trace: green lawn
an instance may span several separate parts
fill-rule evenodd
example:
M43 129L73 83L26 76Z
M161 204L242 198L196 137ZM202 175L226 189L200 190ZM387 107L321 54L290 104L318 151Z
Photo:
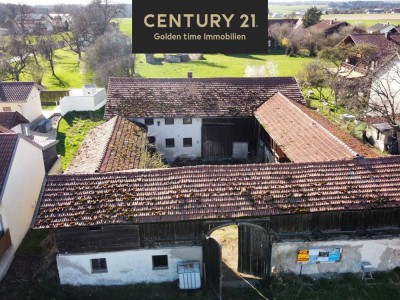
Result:
M270 14L279 13L285 14L289 14L297 10L303 9L306 10L312 7L313 6L315 6L321 9L328 7L325 5L299 4L292 5L288 4L271 4L273 5L268 5L268 7Z
M72 159L79 148L87 133L93 128L99 125L104 122L103 118L104 112L104 107L94 112L71 112L67 114L60 120L58 128L57 138L59 142L57 145L57 152L61 155L62 159L63 169L64 170L68 167Z
M348 22L351 24L363 24L368 27L369 27L377 23L386 23L388 22L395 25L400 25L400 14L332 14L330 15L323 15L321 19L335 19Z

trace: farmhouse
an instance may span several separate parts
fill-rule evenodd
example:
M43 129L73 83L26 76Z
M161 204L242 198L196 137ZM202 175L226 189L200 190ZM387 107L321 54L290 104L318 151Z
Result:
M14 30L18 32L38 34L47 34L53 32L53 23L51 18L49 15L38 13L30 13L28 14L16 15L13 25L14 25Z
M399 31L397 29L395 26L391 25L388 23L386 24L378 23L374 25L368 28L367 27L367 32L371 34L384 34L388 32L394 33Z
M208 160L229 159L250 160L260 162L304 162L349 159L361 155L374 158L374 153L367 147L341 130L321 120L306 107L298 85L294 78L270 78L162 79L145 79L111 78L109 84L109 91L106 107L106 118L119 115L147 126L148 138L167 161L178 159L197 159Z
M265 277L274 269L315 274L327 272L359 272L362 261L369 261L375 270L388 270L400 265L398 253L400 243L396 237L400 228L400 178L392 175L400 172L400 157L392 157L367 159L361 158L328 162L309 163L202 166L92 174L48 175L34 224L35 229L52 229L56 235L58 253L57 264L61 283L76 285L109 285L148 282L172 281L178 278L177 263L181 261L194 260L205 266L201 273L206 283L213 287L219 287L220 278L219 246L209 235L214 229L230 224L239 224L239 249L247 249L239 253L239 264L243 272ZM317 256L313 264L312 256L306 261L298 255L298 249L320 249L321 261ZM330 263L326 264L322 259L326 251Z
M42 150L39 146L21 134L17 134L6 128L0 125L0 279L5 275L17 249L30 226L44 179L45 173Z
M7 112L18 112L26 118L29 122L33 122L37 119L42 115L41 106L40 95L40 91L44 90L43 87L33 82L0 82L0 111Z
M29 129L29 121L23 116L18 112L0 112L0 126L2 126L16 133L22 133L26 135Z
M341 28L345 27L350 26L350 24L346 22L337 20L330 19L332 20L322 20L316 24L311 26L307 28L307 31L312 32L310 33L316 32L320 32L324 34L325 36L338 32Z

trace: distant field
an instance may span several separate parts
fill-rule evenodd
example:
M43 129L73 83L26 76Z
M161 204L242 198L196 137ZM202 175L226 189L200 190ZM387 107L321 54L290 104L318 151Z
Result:
M324 15L323 14L322 19L335 19L339 20L346 21L352 24L361 23L365 24L367 26L371 26L377 23L386 23L388 22L395 25L400 25L400 14L332 14L330 15Z
M243 77L247 64L261 65L271 61L277 65L278 72L278 76L296 76L302 67L308 62L312 60L311 58L293 57L289 57L283 54L256 55L242 54L229 55L221 54L205 54L205 60L185 63L171 63L149 64L145 62L144 55L139 54L137 60L136 67L136 71L141 76L147 78L154 78L159 77L163 78L182 77L186 77L188 71L192 71L195 77ZM124 19L115 19L118 21L120 30L126 35L131 36L132 32L131 25L132 19L126 18Z
M188 71L192 71L194 77L243 77L247 64L261 65L271 61L277 65L278 72L278 76L296 76L305 64L311 61L313 58L291 57L281 54L271 55L232 54L234 55L216 54L205 54L205 60L183 63L173 63L151 64L146 63L143 55L139 55L136 66L136 71L141 76L147 78L154 78L159 77L163 78L182 77L186 77Z
M271 5L268 5L268 7L270 14L273 13L277 13L288 14L293 12L297 10L303 9L307 9L313 6L313 5L282 5L275 4ZM314 5L317 7L321 9L327 7L327 5Z

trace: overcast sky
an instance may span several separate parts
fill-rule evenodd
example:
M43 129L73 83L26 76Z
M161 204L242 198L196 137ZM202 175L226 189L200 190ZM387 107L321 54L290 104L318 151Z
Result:
M89 0L0 0L0 3L26 4L33 5L41 5L60 4L58 3L67 4L87 4L91 1ZM131 4L133 0L115 0L112 2L119 3L127 3Z

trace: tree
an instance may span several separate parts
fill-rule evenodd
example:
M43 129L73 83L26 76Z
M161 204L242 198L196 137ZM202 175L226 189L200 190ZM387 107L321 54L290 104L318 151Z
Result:
M56 73L55 75L54 65L55 51L57 48L57 44L53 37L51 36L45 36L47 37L42 37L38 42L37 48L38 46L39 51L46 60L49 61L52 73L53 76L57 78Z
M23 35L27 33L29 31L28 30L25 25L30 14L35 12L35 9L31 6L23 4L19 4L17 7L17 11L18 15L15 17L20 21L15 23L16 27L16 31L15 34L21 34Z
M322 103L322 100L327 100L331 94L328 90L327 93L324 93L324 90L326 90L327 84L326 79L327 81L327 73L328 69L326 66L322 66L323 62L319 60L315 60L306 65L303 69L299 72L298 77L300 85L304 88L314 88L318 91L319 95L319 99Z
M5 56L2 63L3 65L3 69L6 75L4 76L10 80L20 81L20 76L21 74L27 66L30 59L30 53L28 44L26 39L22 36L16 36L8 40L4 48Z
M268 32L270 37L273 39L274 43L275 44L271 46L282 46L282 41L286 38L288 38L293 31L294 26L289 23L285 23L281 24L277 23L268 27Z
M303 24L304 28L307 28L313 25L318 23L322 14L321 9L320 11L317 7L313 6L307 10L302 19Z
M85 61L87 68L95 72L96 76L96 82L102 86L107 86L108 78L112 76L133 77L135 60L136 56L131 54L131 43L129 38L121 34L105 34L97 39L88 49Z
M259 65L247 64L247 65L245 69L245 77L274 77L278 76L278 74L277 65L272 62L268 62L263 65Z
M87 18L91 33L96 37L103 35L106 31L111 20L123 14L125 10L124 5L120 4L115 4L110 0L92 0L90 4L85 8L85 14Z

